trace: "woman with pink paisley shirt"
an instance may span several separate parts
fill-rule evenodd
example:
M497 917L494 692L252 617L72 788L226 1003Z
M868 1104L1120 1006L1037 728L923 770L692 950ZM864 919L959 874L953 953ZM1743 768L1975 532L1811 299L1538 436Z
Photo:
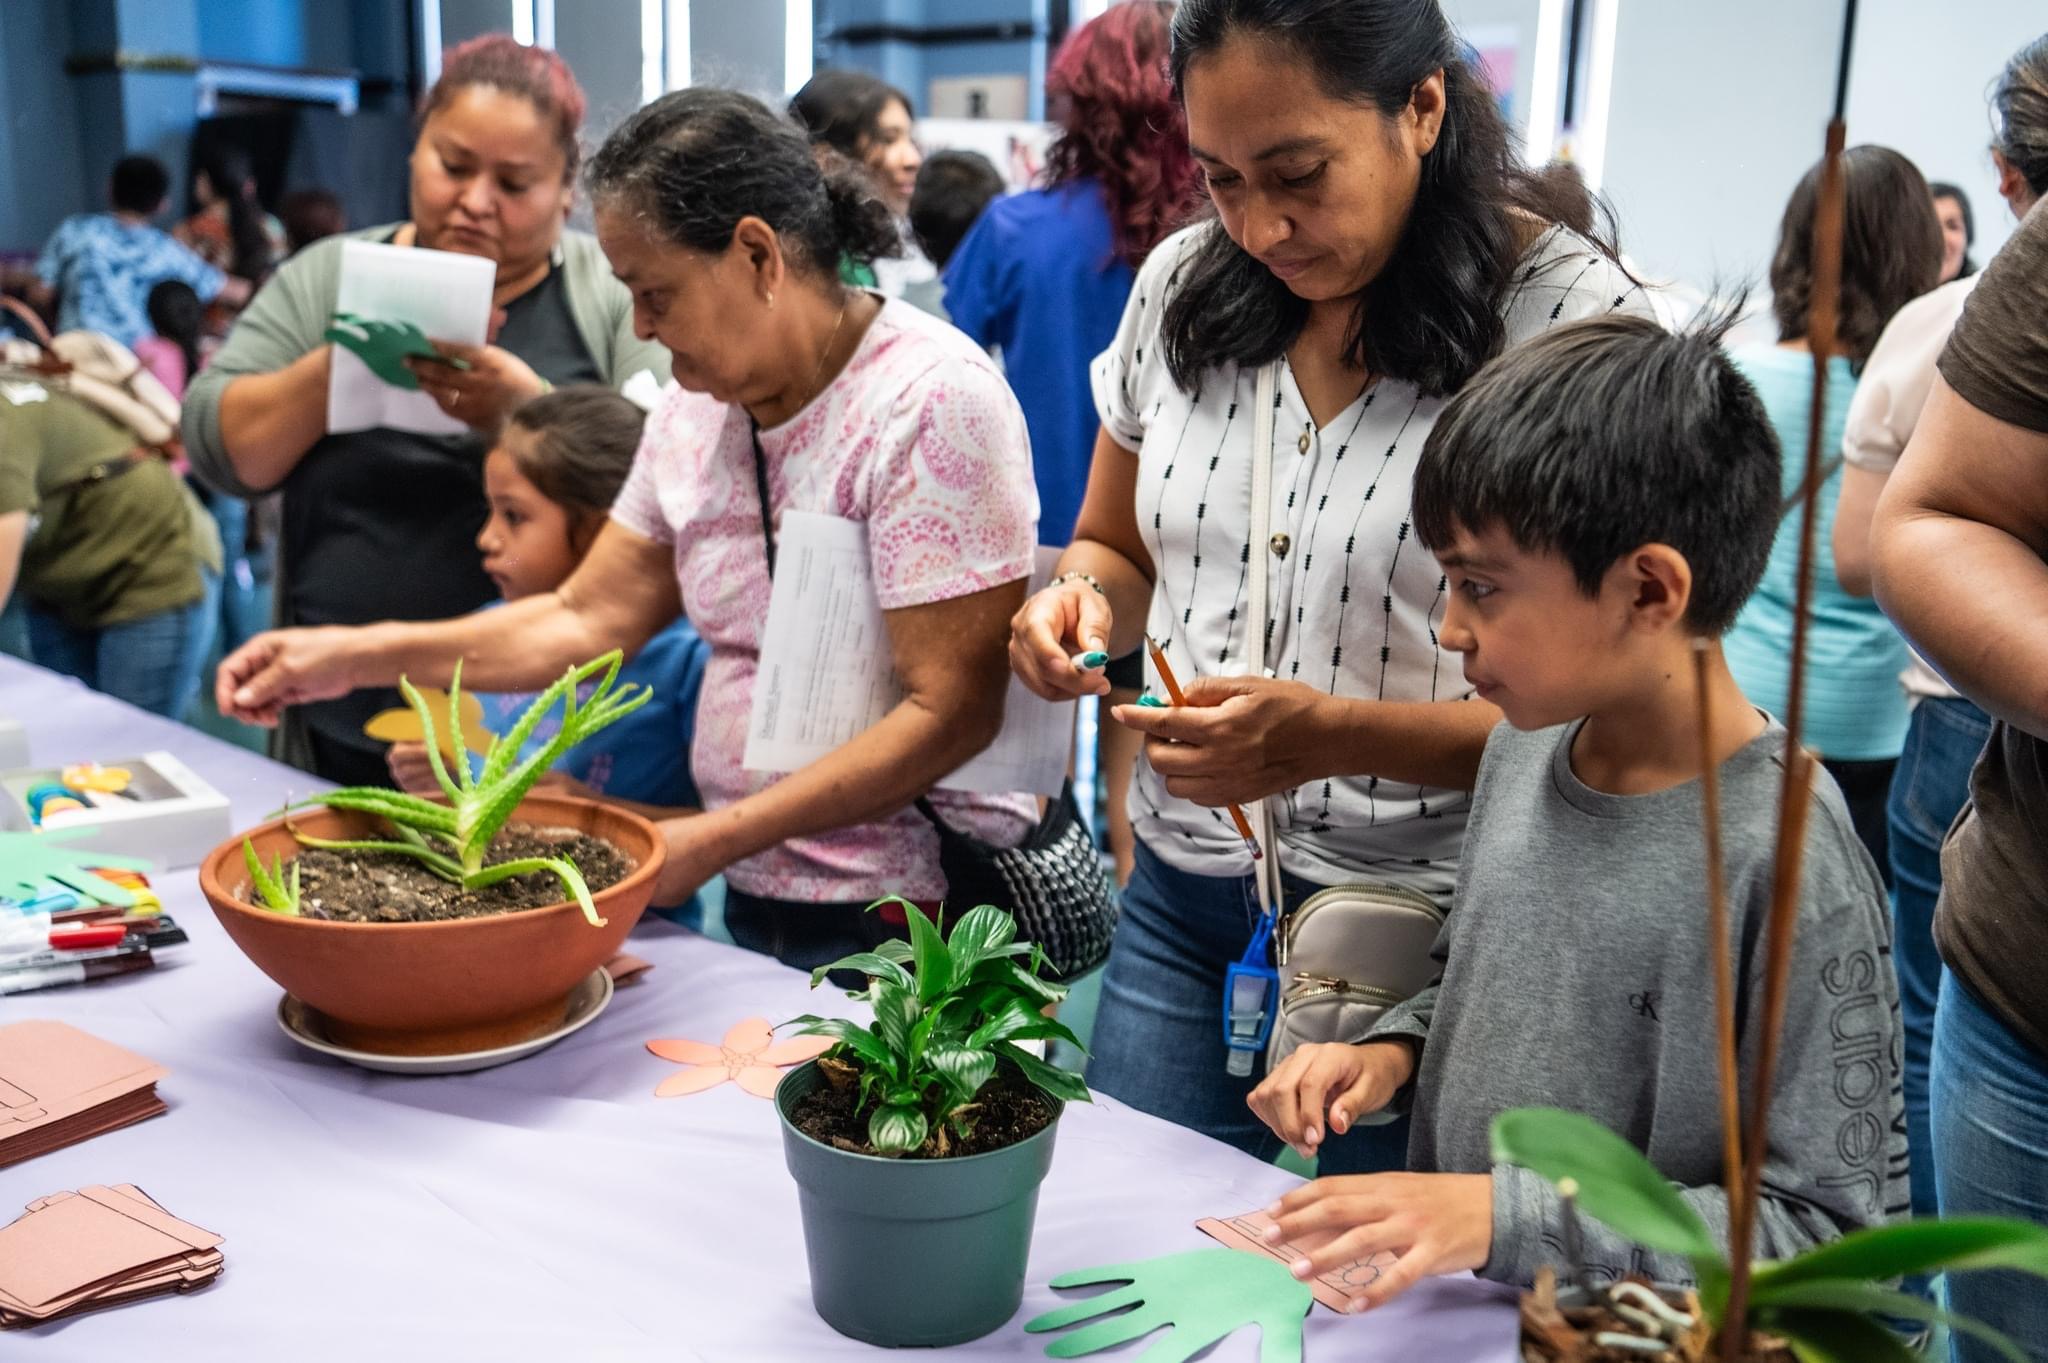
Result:
M821 172L799 132L756 100L732 92L692 87L648 104L613 133L588 170L600 243L634 300L637 331L670 347L676 384L652 418L633 471L593 549L560 590L462 620L269 632L223 662L216 687L224 713L272 723L283 708L408 675L417 682L444 682L459 656L467 683L495 690L540 686L571 664L617 646L633 651L683 609L711 646L692 759L707 812L663 823L669 856L656 899L683 897L716 873L728 877L727 926L738 943L808 968L871 945L890 929L863 907L886 892L929 903L944 896L936 833L911 804L991 741L1001 724L1009 618L1022 603L1036 540L1036 502L1023 417L1003 378L965 336L908 306L841 283L839 261L895 249L895 224L857 172ZM793 510L863 521L874 580L905 698L882 719L817 762L780 778L743 769L741 760L771 582L766 526ZM1014 846L1037 817L1031 797L935 793L933 803L951 825Z

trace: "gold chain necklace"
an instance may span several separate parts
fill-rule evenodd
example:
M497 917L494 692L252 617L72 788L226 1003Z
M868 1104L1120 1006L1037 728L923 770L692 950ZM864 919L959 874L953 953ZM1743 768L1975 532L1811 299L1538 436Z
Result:
M843 299L835 323L826 345L823 349L809 385L811 391L797 410L801 410L821 392L820 382L832 350L843 326L844 320L851 298Z

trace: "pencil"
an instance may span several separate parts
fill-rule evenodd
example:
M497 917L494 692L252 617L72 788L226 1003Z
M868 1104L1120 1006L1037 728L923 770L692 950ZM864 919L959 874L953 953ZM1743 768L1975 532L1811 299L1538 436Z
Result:
M1185 706L1187 702L1160 646L1148 633L1144 637L1150 656L1175 707ZM1249 853L1255 861L1263 859L1263 854L1243 809L1237 803L1229 803L1227 809Z

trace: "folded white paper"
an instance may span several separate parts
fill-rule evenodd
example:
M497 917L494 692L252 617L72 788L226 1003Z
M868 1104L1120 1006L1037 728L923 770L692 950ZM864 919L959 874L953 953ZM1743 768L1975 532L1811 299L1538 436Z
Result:
M486 257L352 240L344 243L335 310L378 321L412 323L431 339L481 345L487 340L496 265ZM430 435L457 435L467 430L424 392L398 388L384 382L353 352L337 344L333 352L328 400L328 430L336 434L382 427Z
M790 510L781 517L775 577L752 702L743 766L756 771L788 772L810 764L878 722L905 694L895 675L888 635L873 584L864 525L842 518ZM1054 797L1062 790L1074 726L1074 704L1044 702L1012 675L1007 689L1003 730L992 746L939 783L943 789L986 793L1029 792ZM1041 547L1031 589L1048 581L1059 550Z

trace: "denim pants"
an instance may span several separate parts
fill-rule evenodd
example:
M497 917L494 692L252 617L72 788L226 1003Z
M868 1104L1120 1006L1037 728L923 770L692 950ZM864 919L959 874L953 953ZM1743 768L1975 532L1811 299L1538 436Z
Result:
M76 678L96 690L170 719L180 720L197 694L201 672L214 642L221 578L209 570L201 569L204 590L200 600L135 620L94 629L80 629L32 605L28 611L28 633L33 660L39 665Z
M1893 874L1893 956L1898 978L1904 1041L1903 1085L1911 1163L1911 1204L1915 1215L1934 1215L1938 1210L1928 1118L1928 1069L1942 969L1931 932L1941 884L1941 848L1951 825L1969 798L1969 776L1990 732L1991 721L1973 702L1958 698L1925 698L1915 704L1888 802L1889 851Z
M1893 872L1888 847L1887 809L1890 789L1894 781L1897 759L1839 761L1824 759L1821 765L1834 779L1848 809L1856 835L1875 862L1887 892L1893 887Z
M1103 980L1087 1072L1091 1086L1138 1109L1191 1128L1270 1161L1283 1144L1252 1112L1245 1100L1262 1075L1239 1078L1226 1073L1227 1050L1222 1037L1222 995L1226 968L1243 956L1260 910L1252 877L1211 877L1179 871L1160 860L1141 839ZM1391 1124L1359 1127L1322 1145L1318 1163L1321 1174L1387 1171L1405 1167L1409 1123L1405 1117ZM1283 875L1285 897L1290 907L1320 887Z
M225 655L271 624L275 542L253 556L248 549L251 503L194 484L216 524L223 544L225 567L218 612L220 652Z
M1932 1124L1938 1197L1943 1216L1998 1215L2048 1224L2048 1058L2014 1034L1951 972L1941 980L1930 1077ZM2048 1359L2048 1290L2039 1278L2012 1271L1947 1274L1947 1290L1950 1309L2004 1332L2033 1359ZM2003 1357L1976 1338L1952 1331L1950 1356L1955 1363L1988 1363Z
M727 884L724 912L724 927L736 946L775 958L782 964L809 971L856 953L869 951L884 940L907 938L907 926L884 918L882 910L869 911L867 902L809 903L756 896ZM864 982L858 972L839 971L828 977L836 987L859 989Z

